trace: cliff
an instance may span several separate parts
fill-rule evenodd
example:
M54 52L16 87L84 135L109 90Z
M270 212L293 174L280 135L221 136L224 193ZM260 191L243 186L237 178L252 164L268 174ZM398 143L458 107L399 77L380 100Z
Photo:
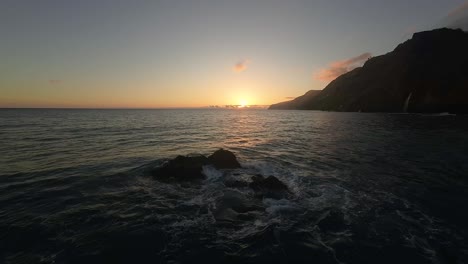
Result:
M281 104L281 109L299 109L339 111L386 112L443 112L468 113L468 33L461 30L443 28L430 31L415 33L411 39L397 46L393 51L381 56L371 58L361 67L342 75L333 81L319 93L312 96L306 96L308 93L289 102ZM275 104L270 109L278 109ZM302 102L299 104L292 103L297 101Z
M311 90L309 91L303 95L296 98L292 100L278 103L270 106L269 109L278 109L287 110L300 109L304 109L306 108L308 103L322 91L320 90Z

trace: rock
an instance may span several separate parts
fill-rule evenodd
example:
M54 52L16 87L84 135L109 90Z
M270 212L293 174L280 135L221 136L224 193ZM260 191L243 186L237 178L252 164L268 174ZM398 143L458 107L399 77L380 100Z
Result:
M244 188L249 186L250 180L250 176L245 174L236 173L232 174L233 175L228 174L224 176L224 184L226 187L233 188Z
M280 180L273 176L268 176L270 177L265 178L261 175L254 175L256 176L252 176L252 182L249 186L254 190L258 189L265 189L279 191L284 191L288 190L287 186L282 182Z
M227 150L221 149L220 149L216 151L211 155L208 158L211 164L218 169L232 169L239 168L241 167L235 155L231 152Z
M318 95L319 95L322 90L310 90L303 95L296 98L292 100L279 103L271 105L268 109L285 110L304 109L311 100Z
M258 174L251 177L252 182L260 182L264 180L265 180L264 176L260 174Z
M288 187L282 182L274 176L270 176L265 178L261 175L252 176L252 182L248 186L253 189L258 197L263 197L279 199L284 198L289 192Z
M223 221L235 221L249 218L249 212L256 211L260 211L264 210L264 208L256 204L242 193L234 190L226 190L222 196L218 198L216 202L216 206L213 210L213 213L216 220Z
M221 198L217 199L217 208L229 208L233 209L236 213L244 213L248 212L253 211L263 210L264 208L260 206L255 204L252 200L245 196L242 192L231 190L226 190Z
M211 155L208 158L202 155L194 156L178 156L174 159L170 160L160 167L152 170L151 174L161 181L187 181L203 179L206 177L203 173L203 166L211 165L218 169L227 169L240 168L240 165L233 153L227 150L219 149Z
M251 211L249 212L243 213L239 213L237 216L238 219L244 221L251 221L257 219L258 215L258 212Z
M225 180L224 183L225 186L231 188L239 188L248 187L249 185L249 183L245 181L240 180L231 178L229 178Z
M232 222L238 221L238 215L240 215L231 208L222 208L224 209L214 211L213 215L216 220L216 221L220 221L225 222L225 221Z
M154 176L159 180L168 181L180 181L195 180L204 179L205 177L202 171L204 166L209 164L209 160L205 156L199 155L201 156L178 156L174 159L169 161L159 168L154 169L151 173Z

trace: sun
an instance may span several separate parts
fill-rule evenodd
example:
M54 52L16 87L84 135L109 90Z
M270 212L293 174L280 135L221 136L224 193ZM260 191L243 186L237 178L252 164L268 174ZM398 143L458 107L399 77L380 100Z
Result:
M246 100L242 99L241 101L240 99L239 107L243 108L247 106L248 105Z

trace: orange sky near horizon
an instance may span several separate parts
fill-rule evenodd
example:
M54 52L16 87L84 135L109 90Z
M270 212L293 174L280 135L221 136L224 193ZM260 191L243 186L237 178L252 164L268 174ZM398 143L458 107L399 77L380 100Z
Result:
M315 82L317 86L322 86L322 82L312 80L311 73L295 71L288 74L298 79L277 77L259 64L258 69L254 63L247 66L234 65L230 67L226 62L226 66L218 70L208 69L213 75L202 78L193 73L184 75L184 79L170 78L178 73L174 73L163 78L151 78L151 76L142 76L137 80L104 81L100 79L95 80L91 78L81 79L68 78L64 79L48 79L23 81L18 78L10 83L0 94L0 107L51 108L180 108L234 105L268 105L282 101L291 100L287 97L303 95ZM297 92L291 92L290 86L302 88Z
M465 18L468 10L465 0L428 1L424 0L404 1L313 1L301 0L279 1L230 1L226 0L182 1L91 1L13 0L2 2L0 10L0 107L115 108L169 108L204 107L212 105L238 105L245 101L249 105L268 105L288 100L312 90L321 90L337 76L363 64L368 58L389 52L415 32L448 25Z

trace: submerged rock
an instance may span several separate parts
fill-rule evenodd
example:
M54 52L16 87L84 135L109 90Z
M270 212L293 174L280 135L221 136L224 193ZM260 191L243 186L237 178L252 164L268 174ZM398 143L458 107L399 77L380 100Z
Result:
M256 175L251 178L252 182L248 186L253 189L258 197L274 198L277 199L283 198L290 192L287 186L277 178L273 176L269 176L266 178L261 175Z
M287 186L282 182L280 180L273 176L268 176L270 177L265 178L261 175L256 175L252 177L252 182L250 185L251 189L258 190L265 189L279 191L284 191L288 190Z
M216 220L221 221L229 221L248 220L253 216L249 213L256 211L262 211L265 209L263 207L257 204L242 193L238 191L232 190L226 190L223 195L217 199L215 208L213 210L213 214Z
M250 186L248 182L236 179L229 178L225 180L224 183L225 186L231 188L242 188Z
M216 151L211 155L208 158L211 164L218 169L230 169L241 168L240 164L237 160L236 156L231 152L227 150L221 149L220 149Z
M233 188L244 188L249 186L250 180L250 175L238 173L233 173L235 174L230 174L224 175L224 177L223 182L226 187Z
M155 169L151 172L153 176L160 180L168 181L177 180L181 181L203 179L206 177L202 171L204 166L209 164L208 158L204 156L200 155L201 156L178 156L174 159L167 162L161 167Z

